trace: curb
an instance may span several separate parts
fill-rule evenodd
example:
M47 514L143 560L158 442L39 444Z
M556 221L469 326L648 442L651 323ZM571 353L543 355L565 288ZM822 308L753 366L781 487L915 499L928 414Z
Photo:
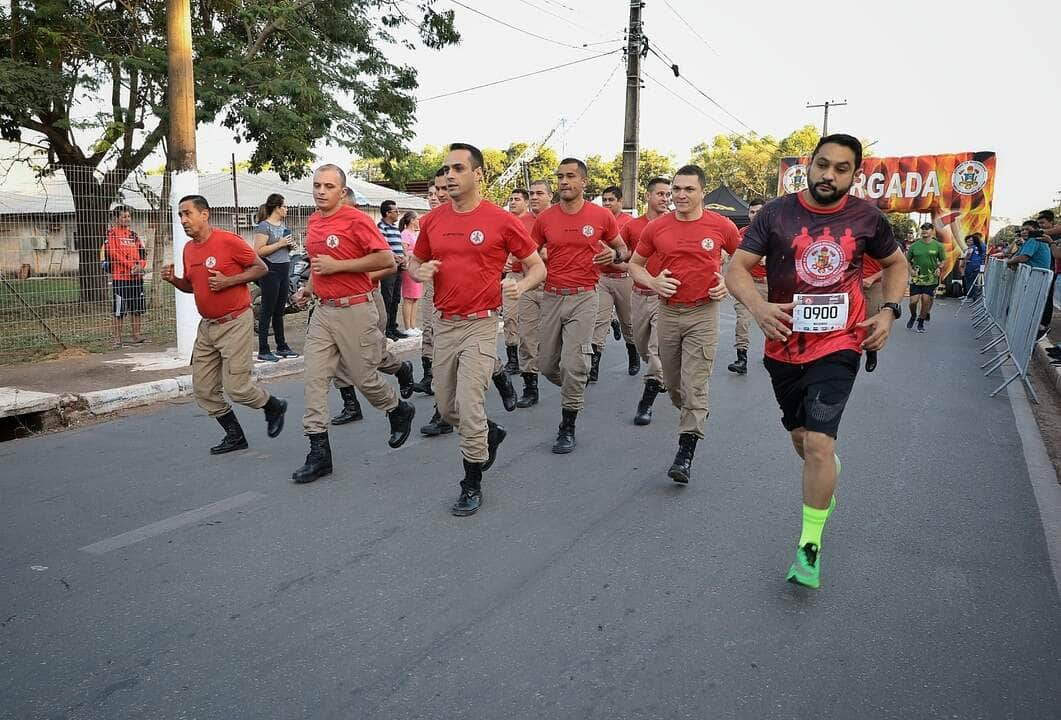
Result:
M59 402L63 410L74 413L85 413L95 416L105 415L128 409L152 404L163 401L192 395L192 376L188 374L176 377L73 395L64 395ZM304 368L304 357L300 357L277 362L256 362L251 374L256 380L263 381L301 374ZM391 352L397 355L420 349L421 337L411 337L396 341L390 341L388 345Z
M1052 359L1046 352L1047 349L1054 346L1053 342L1049 340L1048 336L1045 336L1037 342L1034 352L1035 357L1043 364L1047 371L1048 376L1052 377L1054 391L1061 395L1061 366L1051 366Z

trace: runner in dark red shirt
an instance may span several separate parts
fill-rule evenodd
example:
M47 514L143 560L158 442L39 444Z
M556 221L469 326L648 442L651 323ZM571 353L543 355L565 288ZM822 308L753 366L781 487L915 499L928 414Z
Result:
M835 440L843 409L851 392L862 350L875 351L883 347L901 311L899 305L907 278L907 266L885 217L872 203L848 195L862 159L861 142L850 135L838 134L823 137L811 157L806 190L768 202L755 219L731 263L727 278L729 289L749 309L766 336L765 361L782 414L782 422L803 462L803 527L788 581L819 588L821 537L825 523L835 504L834 492L841 465L835 453ZM883 271L883 310L867 319L862 281L864 253L878 259ZM759 297L749 271L765 256L770 302Z

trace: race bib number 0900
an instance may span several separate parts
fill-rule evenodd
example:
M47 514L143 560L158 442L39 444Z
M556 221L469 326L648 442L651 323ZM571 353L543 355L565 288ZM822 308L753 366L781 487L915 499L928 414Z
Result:
M795 305L793 312L793 330L797 332L818 333L830 332L847 328L849 303L847 293L840 294L797 294L792 298Z

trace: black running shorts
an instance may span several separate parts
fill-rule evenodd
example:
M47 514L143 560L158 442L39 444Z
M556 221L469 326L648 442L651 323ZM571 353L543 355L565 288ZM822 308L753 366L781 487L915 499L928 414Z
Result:
M142 280L113 280L113 289L114 317L122 317L127 314L142 315L146 309L146 300L144 290L144 284Z
M768 357L763 360L770 375L776 399L782 412L782 424L788 432L801 427L836 438L843 411L851 392L860 364L861 354L851 350L843 350L825 356L806 364L792 364L778 361Z

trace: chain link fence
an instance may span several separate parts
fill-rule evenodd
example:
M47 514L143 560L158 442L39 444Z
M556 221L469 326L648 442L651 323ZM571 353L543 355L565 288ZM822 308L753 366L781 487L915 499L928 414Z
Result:
M132 176L116 195L102 192L98 178L59 169L54 174L0 191L0 363L23 362L75 348L96 352L114 346L116 313L142 312L140 333L146 341L172 344L175 338L173 289L159 280L161 265L172 260L172 245L168 214L161 207L164 177ZM127 343L132 339L128 316L120 334ZM114 212L120 204L126 211ZM136 297L142 287L143 300Z

